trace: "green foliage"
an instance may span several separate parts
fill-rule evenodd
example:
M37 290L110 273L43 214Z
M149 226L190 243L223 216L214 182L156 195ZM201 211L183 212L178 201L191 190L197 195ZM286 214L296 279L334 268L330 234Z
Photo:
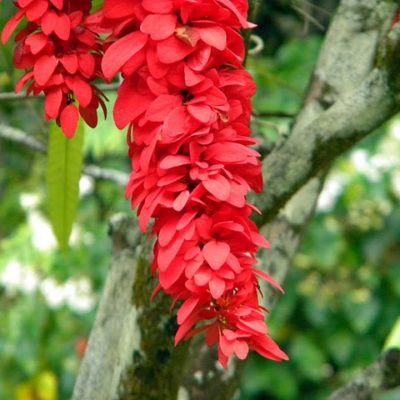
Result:
M253 355L247 366L241 389L241 400L267 400L325 399L330 392L374 360L385 346L398 346L398 327L400 287L400 209L400 163L386 161L399 159L399 120L383 128L354 151L338 161L327 180L324 199L306 235L303 246L295 259L285 285L286 293L271 312L269 319L271 334L289 354L290 362L274 363ZM103 287L111 253L111 245L107 233L107 220L114 212L132 212L124 197L124 190L113 183L82 177L87 187L80 194L80 203L68 254L60 254L55 247L46 216L49 200L46 195L44 158L16 144L1 141L0 149L0 399L14 400L65 400L70 398L81 357L79 347L88 337L94 318L94 308ZM257 81L258 89L254 104L257 111L282 111L293 114L299 109L321 42L319 36L289 40L272 56L249 59L248 64ZM116 130L111 119L100 123L96 130L85 129L84 150L85 162L129 172L130 166L126 153L124 133ZM0 103L0 118L2 122L24 130L45 144L47 140L41 100L36 99L20 103ZM253 129L273 141L289 130L291 118L255 118ZM11 64L11 45L0 46L0 91L12 91L18 76ZM0 27L10 17L13 4L4 0L0 6ZM381 395L378 400L394 400L400 398L399 390ZM80 290L80 282L90 282L89 296ZM110 95L109 117L115 95Z
M112 116L112 108L116 98L116 93L112 93L108 95L109 102L107 104L107 109L108 119L100 119L98 125L93 129L86 125L85 128L85 143L84 147L85 153L95 160L106 157L112 157L118 155L124 156L127 152L126 145L126 139L125 132L120 131L115 125Z
M51 223L59 245L63 251L67 251L70 236L76 215L79 198L79 181L81 173L83 158L84 127L81 119L76 134L72 139L68 139L63 133L56 123L52 123L49 137L47 171L47 179L49 199L49 211Z

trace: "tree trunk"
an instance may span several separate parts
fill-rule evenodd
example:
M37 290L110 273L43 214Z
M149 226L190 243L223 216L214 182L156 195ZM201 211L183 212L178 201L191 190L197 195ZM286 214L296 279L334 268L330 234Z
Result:
M265 159L266 192L259 198L257 205L264 211L264 217L258 221L272 245L272 249L261 254L262 267L282 282L291 265L291 261L299 245L308 222L311 218L328 169L337 157L400 109L399 104L400 83L394 69L398 64L394 54L400 54L400 26L388 33L389 26L398 5L396 1L380 0L343 0L333 20L322 49L308 93L290 134L279 143ZM151 245L147 238L140 238L135 220L121 216L111 221L111 234L114 245L114 253L108 277L88 347L74 391L73 400L152 400L229 400L235 396L244 363L233 360L225 371L216 362L215 350L206 348L202 337L174 348L173 339L177 327L174 313L170 311L170 301L162 294L149 301L156 282L150 273ZM266 296L270 308L276 300L276 294Z

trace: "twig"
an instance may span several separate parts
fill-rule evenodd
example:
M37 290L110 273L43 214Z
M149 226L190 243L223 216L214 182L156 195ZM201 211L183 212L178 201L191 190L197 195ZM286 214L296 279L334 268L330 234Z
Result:
M324 26L315 18L300 7L294 4L292 4L291 7L301 15L303 16L306 23L311 23L315 26L322 31L324 31Z
M111 169L107 169L99 167L95 165L87 165L82 168L84 173L85 174L99 180L105 180L114 182L123 187L125 187L129 180L129 175L121 171Z
M0 93L0 101L19 101L30 100L38 98L43 98L45 94L41 93L40 95L36 96L30 96L28 95L24 92L19 93L9 92L3 92L5 93ZM120 83L116 82L117 83L107 84L103 84L96 86L103 92L109 92L118 90Z
M253 113L255 117L262 118L294 118L296 114L287 112L281 111L270 111L260 112L254 111Z
M46 145L19 129L0 124L0 139L6 140L21 144L27 148L43 154L47 153ZM83 167L83 173L96 179L110 181L114 182L123 187L127 184L129 177L126 173L117 170L102 168L95 165L87 165Z
M265 46L263 39L260 36L253 34L250 37L250 42L254 43L255 46L247 51L249 56L254 56L260 53L264 50Z
M333 13L327 10L323 7L321 7L315 4L310 1L304 0L302 0L303 3L309 6L309 7L314 9L328 17L332 16Z

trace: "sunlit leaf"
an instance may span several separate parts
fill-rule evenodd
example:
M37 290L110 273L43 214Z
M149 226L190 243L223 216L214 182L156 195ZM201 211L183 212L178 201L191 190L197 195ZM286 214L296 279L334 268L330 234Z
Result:
M68 247L69 240L76 214L79 197L79 181L81 172L83 157L83 146L84 132L83 123L80 122L75 136L71 139L67 139L59 127L54 123L51 124L48 154L47 173L50 218L54 232L60 248L65 251Z
M398 318L389 335L384 345L384 350L394 349L392 348L400 349L400 318Z

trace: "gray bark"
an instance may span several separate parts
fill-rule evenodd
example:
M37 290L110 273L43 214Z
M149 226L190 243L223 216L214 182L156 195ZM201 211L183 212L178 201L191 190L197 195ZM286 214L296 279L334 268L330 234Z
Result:
M353 380L343 387L334 392L329 398L329 400L369 400L375 398L375 396L383 391L400 386L400 351L397 349L392 349L383 354L380 358L354 378Z

